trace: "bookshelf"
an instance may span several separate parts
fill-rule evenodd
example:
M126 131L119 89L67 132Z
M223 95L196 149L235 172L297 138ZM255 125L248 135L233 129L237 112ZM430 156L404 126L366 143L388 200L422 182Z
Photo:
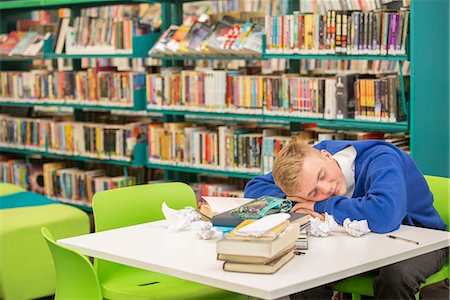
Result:
M0 106L21 106L26 107L47 106L71 107L77 110L89 109L140 112L151 115L156 114L163 116L163 120L175 120L182 121L190 117L208 120L229 120L241 122L245 121L290 124L292 128L301 123L315 123L324 128L393 132L410 132L411 146L411 153L424 173L449 177L449 112L448 89L445 84L449 81L448 60L448 34L443 37L442 20L448 23L449 17L448 9L443 11L442 6L449 8L446 0L422 1L412 0L410 10L411 14L410 25L409 48L406 55L392 55L380 56L372 55L270 54L265 52L264 41L262 56L250 56L208 55L203 56L181 55L154 57L164 60L163 66L176 65L185 60L224 60L235 59L256 60L275 58L282 58L291 60L291 70L296 71L296 60L304 59L327 60L385 60L402 62L411 61L411 79L410 100L408 104L403 99L403 103L410 112L407 121L395 122L379 122L348 119L334 120L276 115L269 115L263 110L255 114L243 113L232 111L184 109L174 107L146 108L145 95L135 95L133 107L122 107L68 103L36 103L16 100L0 102ZM32 8L83 7L128 3L162 2L162 31L172 24L181 24L182 3L191 1L59 1L44 0L30 1L9 1L0 3L0 16L11 11L18 12ZM240 172L149 162L145 146L139 146L134 152L135 159L132 163L108 160L108 163L126 166L138 166L161 169L171 172L185 172L227 176L241 178L251 178L260 174L248 172ZM44 45L44 58L64 58L77 59L89 57L124 57L128 58L147 57L147 53L158 37L155 33L134 37L133 43L134 47L132 54L101 55L72 55L52 53L52 40L47 40ZM20 153L30 155L35 154L62 157L73 160L86 161L96 161L92 158L58 155L46 152L29 151L22 149L0 148L0 151ZM429 157L440 157L439 164ZM404 95L404 88L401 80L401 90ZM429 19L426 14L436 16ZM439 74L439 76L429 76L429 74ZM293 4L291 11L297 9ZM443 28L448 31L448 26Z
M128 158L113 158L109 156L92 154L87 156L71 154L66 151L52 150L46 141L46 147L38 149L32 147L4 144L0 145L0 154L19 154L23 157L26 164L30 166L30 160L42 159L41 165L48 161L48 157L70 162L62 169L67 169L67 175L72 176L72 180L81 173L69 173L87 168L92 169L95 164L108 164L101 167L104 171L103 176L110 171L111 184L123 184L123 181L143 183L146 160L146 144L138 141ZM12 109L16 107L35 108L41 108L54 107L63 109L72 108L76 121L84 120L85 111L101 110L106 111L145 111L145 90L135 87L132 94L133 100L126 103L96 104L88 103L88 101L71 101L67 99L15 99L1 99L0 107L8 107ZM95 6L134 3L151 3L155 1L73 1L44 0L40 1L1 1L0 6L0 34L13 30L11 26L17 19L30 19L30 10L37 9L48 10L63 7L69 7L74 11L74 15L78 14L81 9ZM96 55L70 55L53 53L53 39L45 39L43 54L35 57L0 57L1 70L29 70L30 63L37 59L70 59L93 58L145 58L149 49L159 36L154 33L131 37L134 48L130 54L106 55L102 54ZM81 202L49 195L52 198L78 207L87 211L92 211L87 198ZM80 66L75 62L75 71ZM107 181L108 176L102 178ZM7 160L8 164L14 161ZM124 175L122 180L119 175ZM133 175L129 176L129 170Z
M294 60L304 59L351 60L386 60L402 62L411 61L411 82L409 104L405 103L403 80L400 81L402 94L402 104L408 117L407 121L394 123L385 123L350 120L329 120L260 115L256 117L266 120L284 121L297 123L308 122L316 122L321 125L329 126L329 125L344 129L350 129L396 131L410 131L411 147L411 153L423 172L427 174L450 177L449 133L449 94L448 90L449 74L448 64L449 58L449 2L444 0L422 1L412 0L410 7L410 33L407 39L407 55L326 55L312 54L304 55L268 54L263 50L262 59L277 58L284 58ZM186 115L193 115L205 117L216 117L217 113L168 109L162 109L158 111L163 114ZM255 118L254 115L237 114L224 112L224 116L229 115L238 119ZM169 60L197 59L191 56L166 57ZM440 157L439 163L430 157ZM150 112L159 112L155 109L146 109ZM214 59L223 59L226 57L214 57ZM293 11L299 7L291 7ZM403 73L399 78L403 78Z

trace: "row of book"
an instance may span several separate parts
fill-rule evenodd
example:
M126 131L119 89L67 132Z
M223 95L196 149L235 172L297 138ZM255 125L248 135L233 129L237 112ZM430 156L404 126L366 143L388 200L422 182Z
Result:
M0 101L20 101L42 103L52 103L56 104L65 103L72 103L90 105L101 105L127 107L134 107L135 92L141 90L145 90L145 74L134 72L116 72L114 67L99 67L97 68L90 68L85 71L67 72L58 71L52 72L44 70L33 70L29 72L20 72L14 71L4 72L0 72Z
M73 17L71 9L67 8L62 8L57 11L60 17L57 30L55 34L54 46L53 51L58 54L64 53L69 54L89 55L94 54L131 54L133 50L133 36L145 34L148 30L143 29L140 22L138 22L139 5L111 5L109 6L92 7L80 9L80 16Z
M18 149L34 150L39 151L72 156L80 156L108 160L115 160L132 161L133 152L138 136L145 130L143 123L113 124L87 123L59 120L56 118L52 119L38 118L23 118L13 117L6 115L0 115L0 146Z
M18 19L15 23L15 28L8 23L8 27L11 27L9 33L4 33L0 34L0 56L20 56L33 57L41 54L44 42L44 39L48 38L56 29L56 17L51 10L49 11L42 11L32 11L31 15L32 19Z
M246 128L242 126L228 126L220 125L216 127L185 122L169 123L162 124L154 123L148 125L148 153L149 163L172 165L190 167L197 167L215 170L224 170L232 172L265 173L271 170L274 157L283 147L294 139L311 145L323 139L383 139L385 134L381 132L376 132L368 134L359 132L325 132L321 135L315 135L314 131L298 133L293 133L293 137L286 134L279 134L277 130L268 128L260 130L255 128Z
M163 69L162 74L146 74L142 73L103 71L99 67L85 71L65 72L33 71L29 72L0 72L0 101L19 101L42 103L72 103L88 105L102 105L126 107L134 107L135 91L147 89L147 107L151 109L165 107L181 106L186 108L225 109L243 109L257 113L263 108L267 114L293 113L299 116L332 119L352 118L356 115L358 119L363 120L396 122L402 115L401 106L397 104L399 88L397 75L380 76L372 79L368 78L358 80L356 75L339 75L335 77L302 77L298 75L268 76L256 76L240 75L236 72L213 70L186 71L175 68Z
M266 34L266 53L303 54L337 54L342 53L356 55L405 55L409 23L409 11L404 8L397 12L380 11L362 12L352 12L329 10L326 15L296 13L292 15L276 16L266 16L265 26Z
M190 184L194 191L196 195L197 203L200 204L202 203L202 196L226 197L232 197L243 198L244 194L243 190L238 188L236 185L224 183L218 183L201 182L197 183L192 183Z
M301 60L299 74L338 74L353 73L370 74L397 73L401 71L403 75L410 75L410 61L405 61L403 62L387 60L376 60L372 61L366 60L325 60L310 59L306 60Z
M37 32L29 31L26 32L22 31L12 31L8 34L0 34L0 56L26 56L33 57L41 53L44 43L44 39L50 36L49 32L45 35Z
M237 0L227 0L225 1L209 1L210 11L212 14L216 14L226 12L243 12L241 11L250 12L255 11L262 12L268 15L278 15L287 12L290 2L289 0L249 0L245 1ZM192 5L198 5L196 4L189 4Z
M405 0L401 1L397 0L302 0L299 1L300 11L306 13L314 13L325 14L328 10L345 11L374 11L379 10L385 8L390 8L391 2L396 2L396 7L409 7L409 0Z
M9 156L0 156L0 182L14 184L36 193L43 194L60 201L78 204L87 206L91 206L93 195L99 191L126 186L135 185L137 181L136 176L131 175L123 176L119 167L110 166L106 169L103 167L97 166L84 170L72 166L66 162L38 162L37 160L29 161L22 158L16 158ZM239 197L243 197L243 190L232 184L199 182L200 183L190 183L195 192L199 204L203 196ZM150 180L149 184L164 182L164 180Z
M43 193L43 183L41 177L41 183L40 187L37 183L38 182L36 173L36 169L35 165L28 165L25 160L21 159L7 159L0 156L0 182L9 183L40 193Z
M128 186L137 184L135 176L120 176L108 175L105 169L82 170L77 168L71 167L66 162L50 162L40 163L34 162L30 163L23 159L20 159L0 156L0 182L15 184L33 192L42 194L59 201L89 206L92 204L92 198L95 193L99 191Z
M173 68L164 70L161 74L147 74L146 84L147 98L147 109L179 107L186 109L226 109L258 114L263 110L265 114L332 119L354 119L387 122L396 122L404 118L399 95L400 88L398 75L384 75L372 76L348 74L343 75L306 77L296 74L285 74L280 76L242 75L231 72L215 70L208 70L186 71Z
M88 171L75 168L68 168L64 162L43 163L43 171L45 195L60 201L80 204L88 206L92 206L92 198L95 193L100 191L129 186L136 184L136 178L132 176L106 176L104 169L88 170Z
M183 55L187 54L202 55L255 55L261 53L262 37L264 26L260 24L251 22L245 22L227 15L225 15L221 20L212 25L206 18L187 18L182 25L172 25L164 32L156 43L149 51L149 56Z

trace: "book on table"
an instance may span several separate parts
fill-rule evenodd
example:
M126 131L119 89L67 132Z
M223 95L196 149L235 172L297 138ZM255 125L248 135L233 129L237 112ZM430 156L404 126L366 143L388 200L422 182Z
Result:
M254 264L268 264L286 254L289 252L293 252L295 248L295 246L289 245L289 246L281 250L272 257L252 256L244 255L222 254L218 253L217 256L217 260L229 262L233 263Z
M214 216L230 210L241 206L245 204L254 200L255 199L249 198L225 197L221 197L203 196L204 204L200 206L200 213L202 214L210 219Z
M267 274L272 274L276 272L283 266L292 259L295 255L293 251L288 251L288 252L275 259L268 263L264 264L239 263L237 262L225 261L223 265L223 270L227 271L238 272L250 273Z
M293 252L299 231L299 224L290 224L288 219L291 215L284 213L280 213L266 216L257 220L245 220L226 236L217 242L217 259L224 261L223 268L226 271L242 272L266 274L273 274L289 261L294 256Z
M269 219L273 216L268 216L258 220L245 220L242 222L232 231L227 235L227 239L236 240L245 240L272 241L276 239L279 235L282 232L286 229L290 222L287 219L283 218L275 223L265 222L265 220ZM253 227L255 224L258 228L262 228L260 232L257 232L258 229L253 228L252 232L253 234L246 233L245 229L251 228L251 223ZM265 228L258 223L263 222L270 228ZM279 214L284 215L290 216L287 214Z
M291 216L289 220L294 223L297 223L301 225L307 223L310 217L308 214L302 213L290 212L290 210L294 204L290 200L268 196L263 196L248 202L244 203L241 205L230 209L219 214L216 214L210 219L214 226L236 226L246 219L258 219L268 215L284 212L289 213Z
M216 242L216 253L224 255L236 255L251 256L267 258L273 258L284 249L288 248L290 246L294 246L299 234L299 224L290 224L273 239L267 239L255 237L248 237L244 239L235 238L226 236Z

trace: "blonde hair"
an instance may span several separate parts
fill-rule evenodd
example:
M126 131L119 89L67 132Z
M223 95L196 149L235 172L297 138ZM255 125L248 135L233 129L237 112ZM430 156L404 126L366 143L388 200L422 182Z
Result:
M303 167L304 160L306 157L310 157L314 155L320 155L320 152L308 145L297 142L292 142L281 149L275 158L272 173L275 183L285 194L290 195L296 192L298 184L299 175Z

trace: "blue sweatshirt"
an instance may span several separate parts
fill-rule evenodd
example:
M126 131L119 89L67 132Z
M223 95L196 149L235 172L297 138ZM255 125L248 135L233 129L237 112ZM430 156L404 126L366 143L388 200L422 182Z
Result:
M321 213L327 212L341 225L346 218L353 220L367 220L370 230L377 233L384 233L398 229L401 224L444 230L446 226L433 206L433 196L423 176L410 155L391 144L383 141L324 141L313 147L319 150L325 149L333 155L351 145L356 149L357 155L355 161L355 190L351 199L341 195L314 203L314 211ZM275 185L271 172L263 176L259 176L248 182L245 188L245 197L254 198L265 195L285 198L286 196L279 187Z

